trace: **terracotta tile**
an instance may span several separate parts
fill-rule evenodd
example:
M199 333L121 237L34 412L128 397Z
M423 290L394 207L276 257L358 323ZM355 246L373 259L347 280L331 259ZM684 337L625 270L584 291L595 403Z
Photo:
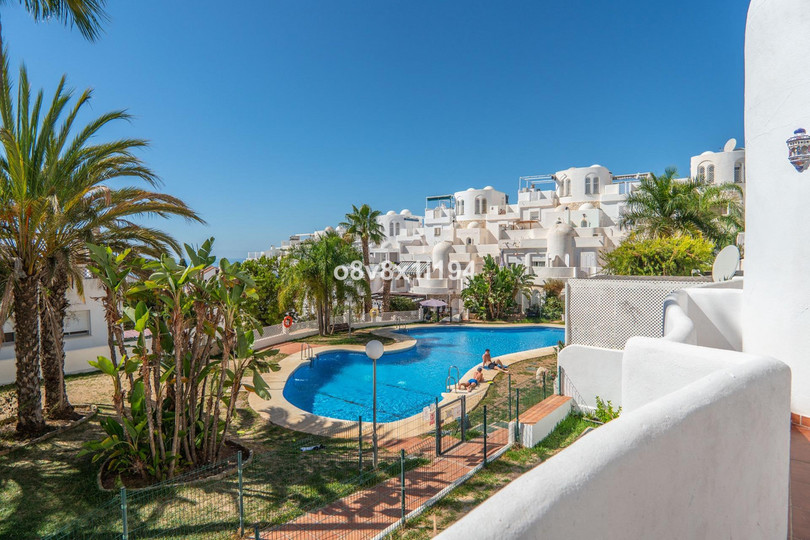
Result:
M791 413L791 423L794 424L800 425L801 423L801 416L795 413Z

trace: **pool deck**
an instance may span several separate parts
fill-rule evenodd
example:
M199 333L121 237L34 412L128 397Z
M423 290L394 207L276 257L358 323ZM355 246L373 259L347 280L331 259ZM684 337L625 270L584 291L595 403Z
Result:
M289 376L301 365L310 361L300 350L300 344L296 343L290 350L290 355L280 361L281 370L263 375L264 380L268 383L272 400L264 400L252 392L249 396L249 404L262 418L282 427L315 435L345 438L353 438L358 436L358 422L320 416L303 410L290 403L283 395L283 389ZM398 421L378 424L377 432L381 441L403 440L433 430L433 424L420 413ZM440 405L447 403L461 395L467 395L467 410L474 408L484 397L490 381L498 374L497 370L484 370L485 383L478 389L471 392L457 391L442 394ZM385 346L385 353L404 351L416 347L416 339L389 328L380 328L371 331L376 335L393 339L395 343ZM513 353L492 358L508 366L513 363L554 353L554 346ZM407 325L406 330L436 327L485 328L497 328L497 325L468 323L461 325L432 324ZM365 347L357 345L317 346L318 353L333 351L345 351L364 352ZM561 328L561 325L541 324L504 324L503 328L538 327ZM477 365L461 376L462 381L472 378ZM364 424L370 425L370 418L364 420Z

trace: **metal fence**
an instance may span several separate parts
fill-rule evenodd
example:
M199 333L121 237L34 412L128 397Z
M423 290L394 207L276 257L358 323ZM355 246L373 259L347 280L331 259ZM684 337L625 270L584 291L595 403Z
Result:
M617 276L608 278L574 279L568 280L566 287L566 343L617 349L623 349L627 340L632 336L659 337L663 336L663 304L666 297L675 290L703 285L707 281L702 278L675 278L621 277Z
M251 537L288 539L329 537L374 538L391 532L421 512L509 448L515 438L509 432L510 422L553 392L553 382L545 377L513 385L508 375L507 389L499 392L493 386L484 398L467 393L445 404L426 407L422 415L379 425L379 462L374 468L371 425L360 417L351 430L341 426L319 438L306 435L268 452L255 454L243 462L241 452L217 463L179 478L141 490L119 489L105 504L53 534L47 539L125 539L178 538L189 539Z

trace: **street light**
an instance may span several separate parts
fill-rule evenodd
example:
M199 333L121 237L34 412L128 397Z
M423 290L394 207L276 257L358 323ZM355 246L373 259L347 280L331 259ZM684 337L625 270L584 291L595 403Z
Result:
M373 340L368 342L365 348L366 355L373 361L373 413L372 417L373 427L372 439L373 451L373 465L376 470L378 463L377 425L376 380L376 362L383 354L384 348L381 342L377 340Z

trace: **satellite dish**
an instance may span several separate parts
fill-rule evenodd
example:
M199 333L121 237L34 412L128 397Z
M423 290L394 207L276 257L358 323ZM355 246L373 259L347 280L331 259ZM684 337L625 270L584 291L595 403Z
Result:
M723 147L724 152L731 152L735 150L737 145L737 143L736 139L732 138L725 143L724 148Z
M729 245L721 250L718 254L713 265L712 272L712 277L714 282L728 281L734 277L740 262L740 253L738 248L733 245Z

